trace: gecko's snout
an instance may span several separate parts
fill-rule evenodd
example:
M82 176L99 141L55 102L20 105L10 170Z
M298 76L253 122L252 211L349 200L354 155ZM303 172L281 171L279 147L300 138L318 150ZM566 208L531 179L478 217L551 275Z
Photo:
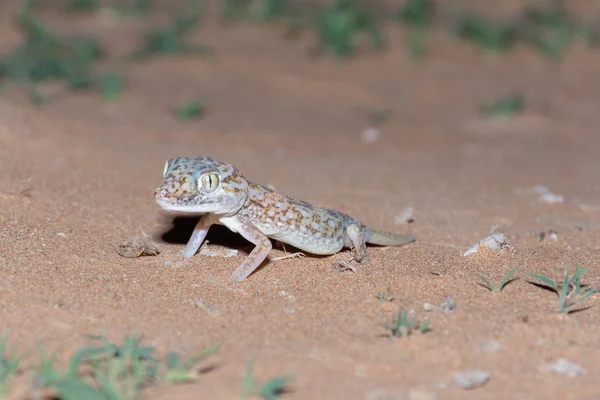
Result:
M161 189L161 187L159 187L155 189L154 194L155 198L165 198L167 194L167 190L165 189Z

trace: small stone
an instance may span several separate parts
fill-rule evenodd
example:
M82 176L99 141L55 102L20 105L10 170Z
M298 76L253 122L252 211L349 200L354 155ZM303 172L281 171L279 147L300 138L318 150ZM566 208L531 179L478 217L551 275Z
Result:
M212 316L220 316L220 313L218 309L212 305L202 300L198 300L195 304L197 308L198 308L204 311L208 314Z
M558 241L558 233L556 230L552 230L552 229L547 232L543 231L539 233L540 242L547 238Z
M503 349L503 345L499 342L495 340L491 340L484 342L481 347L484 352L489 353L495 353Z
M440 310L448 312L453 310L455 306L455 302L452 296L447 296L449 297L444 298L440 304L439 308Z
M473 370L469 371L460 373L455 373L453 377L453 381L455 385L461 388L466 389L472 389L480 387L484 385L488 382L490 376L489 372L481 370Z
M551 193L546 193L541 195L540 194L539 200L542 202L550 204L561 203L565 202L564 201L564 197L560 195L558 195Z
M430 303L424 303L424 310L427 311L444 311L448 312L454 309L455 305L455 302L452 296L448 296L442 300L439 306L436 306Z
M365 397L365 400L396 400L398 397L392 392L388 390L384 389L375 389L368 392Z
M562 203L564 202L564 197L553 193L547 188L541 185L535 185L532 190L539 195L539 201L545 203L549 204Z
M584 375L586 372L584 368L563 358L560 358L548 366L550 370L558 374L565 375L572 378L577 376Z
M581 204L580 202L579 206L582 211L589 212L595 212L600 210L600 208L599 207L586 204Z
M293 302L297 300L296 299L290 292L285 290L281 290L279 293L280 296L284 297L288 300Z
M408 207L401 213L394 217L394 223L397 224L407 224L412 223L414 222L413 209L412 207Z
M130 258L136 258L142 256L155 256L160 254L160 250L158 246L152 243L144 241L136 237L125 241L117 247L117 253L123 257Z
M437 395L433 392L425 390L417 389L410 389L407 393L407 399L410 400L435 400L437 399Z
M366 128L361 134L361 138L364 142L368 143L372 143L377 141L380 137L380 132L378 129L370 127L371 128Z
M497 252L499 252L504 249L509 247L508 243L507 243L505 235L501 233L496 233L491 235L480 241L465 252L462 256L468 256L474 254L478 252L480 246L485 246Z

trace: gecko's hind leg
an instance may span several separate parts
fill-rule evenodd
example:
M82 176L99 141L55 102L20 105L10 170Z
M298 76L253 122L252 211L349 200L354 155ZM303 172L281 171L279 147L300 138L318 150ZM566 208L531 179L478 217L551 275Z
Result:
M350 224L347 228L346 232L348 236L352 243L351 252L353 259L357 261L362 264L369 264L369 256L365 242L363 233L359 227L354 224Z

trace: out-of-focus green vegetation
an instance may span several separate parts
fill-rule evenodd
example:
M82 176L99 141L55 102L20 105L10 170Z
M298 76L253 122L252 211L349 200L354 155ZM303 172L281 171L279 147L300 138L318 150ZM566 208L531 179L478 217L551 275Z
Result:
M386 27L401 26L404 31L404 41L409 57L423 61L424 56L435 56L426 51L428 31L450 29L449 33L478 47L485 53L501 53L509 51L519 45L529 47L551 60L561 60L575 41L590 47L598 46L600 35L599 22L587 21L569 12L566 2L551 0L534 7L527 7L511 18L493 19L466 10L450 13L441 0L404 0L393 10L385 9L378 1L354 0L336 0L328 2L295 2L288 0L223 0L212 4L220 6L220 14L228 27L243 21L280 27L284 33L282 38L294 38L311 31L316 41L311 54L344 60L367 51L384 51L401 32ZM133 50L125 57L115 61L98 38L79 34L64 35L49 29L37 11L44 5L44 12L62 12L65 18L76 18L79 14L110 13L128 18L119 19L119 23L126 24L133 18L143 18L153 22L156 15L163 15L165 2L157 0L65 0L57 10L48 9L47 3L35 0L24 0L14 18L23 36L22 41L0 56L0 83L14 82L26 88L35 102L41 103L47 100L39 89L41 84L52 81L62 82L68 90L96 90L105 101L115 100L127 85L125 69L132 61L142 61L154 56L177 55L204 56L219 55L209 45L193 43L190 38L202 24L208 0L174 0L168 9L176 8L169 23L147 22L151 26L142 33L141 46ZM201 111L190 113L185 110L184 115L198 115ZM179 118L187 119L178 111Z

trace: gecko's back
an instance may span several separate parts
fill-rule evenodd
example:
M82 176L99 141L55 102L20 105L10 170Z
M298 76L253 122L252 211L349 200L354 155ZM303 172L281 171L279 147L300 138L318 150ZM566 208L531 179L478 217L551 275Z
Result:
M362 230L364 235L370 236L370 230L361 222L341 212L323 207L319 207L303 201L285 195L248 180L248 197L245 205L238 214L247 218L266 235L303 250L315 254L332 254L337 252L345 246L351 246L345 234L347 227L352 224L356 225Z

